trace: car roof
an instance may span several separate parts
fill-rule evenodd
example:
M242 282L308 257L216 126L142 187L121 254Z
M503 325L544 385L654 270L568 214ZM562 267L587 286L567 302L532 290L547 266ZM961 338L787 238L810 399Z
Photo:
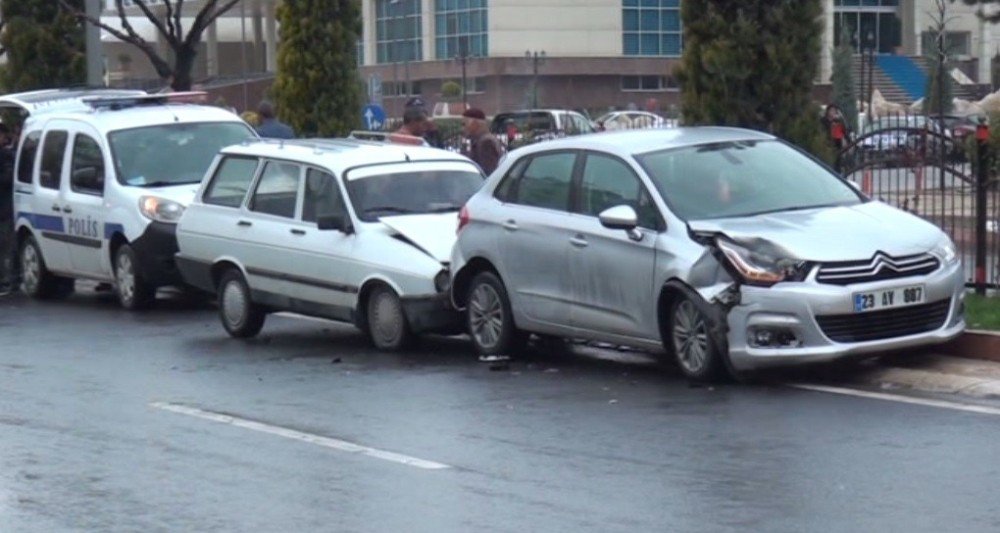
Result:
M148 94L140 90L93 88L71 88L69 89L49 89L7 94L0 97L0 108L16 108L31 114L41 111L55 111L84 110L90 107L84 102L84 98L103 97L125 97L142 96Z
M563 149L593 149L622 154L639 154L667 149L711 143L747 140L774 140L774 136L765 133L747 129L727 127L705 126L704 127L650 128L635 130L624 130L572 136L534 144L517 149L516 154Z
M354 139L307 139L283 140L264 139L226 147L221 152L225 154L291 160L330 169L337 173L353 167L377 164L430 161L447 161L464 162L474 165L469 159L462 155L445 150L424 146L377 142Z
M29 124L38 124L58 119L81 121L88 123L103 133L114 131L161 124L209 122L243 122L240 117L229 111L218 107L194 104L173 103L160 105L145 105L118 109L104 108L88 108L77 111L48 113L30 118Z

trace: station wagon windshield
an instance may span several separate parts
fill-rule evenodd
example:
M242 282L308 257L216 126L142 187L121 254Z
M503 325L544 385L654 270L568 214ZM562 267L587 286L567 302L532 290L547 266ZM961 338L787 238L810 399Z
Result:
M420 170L422 171L399 172L373 175L348 181L347 187L350 198L359 219L368 222L377 222L379 217L406 214L423 214L457 212L474 193L482 186L483 179L479 172L459 170Z
M742 141L717 143L654 152L636 156L675 215L686 221L692 220L749 216L775 212L858 204L864 200L855 190L828 170L793 148L778 141Z
M152 187L191 184L200 182L213 159L221 148L257 137L247 125L237 122L219 122L215 123L176 123L142 127L112 132L108 136L119 182L130 186Z

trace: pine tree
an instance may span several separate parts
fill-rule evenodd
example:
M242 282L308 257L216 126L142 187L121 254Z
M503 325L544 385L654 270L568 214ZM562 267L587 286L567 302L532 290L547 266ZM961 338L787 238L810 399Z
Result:
M278 20L281 28L277 59L277 75L272 90L280 117L301 135L326 137L346 134L360 124L360 90L356 59L356 43L361 29L360 0L285 0L278 8Z
M737 126L765 131L785 139L827 159L832 158L819 123L820 111L811 101L811 93L818 70L823 29L821 0L684 0L681 11L684 28L684 51L678 75L682 88L682 112L685 124L707 124Z
M854 77L854 50L851 44L851 34L846 25L842 29L839 45L834 49L832 67L833 103L840 108L850 129L856 132L858 124L857 95Z
M6 63L0 74L0 84L6 92L17 92L30 90L84 84L86 77L86 64L83 25L66 9L60 4L51 0L0 0L0 10L3 14L4 27L0 37L0 45L6 52ZM72 4L77 4L82 10L83 0L75 0Z

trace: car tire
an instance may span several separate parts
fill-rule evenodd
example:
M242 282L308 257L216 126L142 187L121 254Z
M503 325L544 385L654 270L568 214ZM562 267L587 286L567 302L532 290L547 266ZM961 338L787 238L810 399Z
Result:
M411 344L414 337L407 319L399 296L389 286L379 285L369 295L366 302L366 312L368 335L375 348L381 351L397 351L405 348Z
M150 308L155 301L156 288L146 282L138 269L138 264L134 250L127 244L123 244L116 250L114 262L115 288L120 305L127 310L136 311Z
M526 333L517 329L514 321L508 294L500 278L491 271L478 273L470 283L467 297L466 316L468 331L477 351L482 355L510 355L524 352L528 337Z
M29 236L22 244L19 253L20 272L22 277L21 286L24 293L30 297L41 300L62 298L66 297L73 292L75 283L73 279L54 275L47 268L40 247L33 236Z
M700 382L714 382L722 380L728 373L728 357L726 346L720 344L713 333L719 326L705 309L707 305L696 295L688 294L679 296L670 308L665 341L667 351L673 355L679 368L686 378Z
M266 313L260 306L254 303L248 286L241 272L235 269L230 269L225 272L221 278L218 287L218 307L220 319L225 330L234 338L249 338L257 335L261 330L265 321Z

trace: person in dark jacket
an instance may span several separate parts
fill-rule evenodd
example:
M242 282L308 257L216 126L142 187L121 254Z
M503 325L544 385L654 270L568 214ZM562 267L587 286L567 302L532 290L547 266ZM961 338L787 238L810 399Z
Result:
M15 248L13 206L13 169L14 163L13 142L10 131L5 124L0 124L0 296L8 294L15 290L16 281L15 270Z
M292 139L296 137L291 127L277 119L273 104L268 101L262 101L258 107L257 112L261 120L261 124L256 129L257 133L263 138L286 139Z
M469 108L463 114L463 133L470 141L469 151L466 155L480 166L487 175L491 174L497 167L504 152L503 146L498 139L489 132L485 114L480 108Z
M437 148L444 148L444 143L440 133L434 121L427 110L425 101L419 97L414 97L405 102L404 118L405 120L406 112L415 109L423 111L424 116L421 128L422 133L421 136L430 146Z

